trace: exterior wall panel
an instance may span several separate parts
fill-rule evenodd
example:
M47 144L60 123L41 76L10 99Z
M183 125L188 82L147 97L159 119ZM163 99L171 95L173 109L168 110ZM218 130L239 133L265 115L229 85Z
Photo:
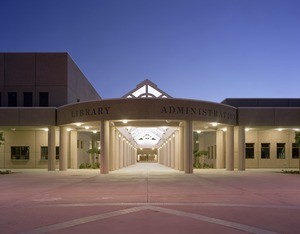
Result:
M4 69L5 71L4 66L4 53L0 53L0 92L3 92L2 89L4 85Z
M79 100L80 102L84 101L99 100L102 98L100 96L81 71L72 59L68 56L68 103L75 103Z
M38 86L36 87L36 91L35 100L36 106L39 106L39 93L42 92L48 92L49 98L49 107L56 107L61 106L66 104L67 96L66 87L64 86Z
M67 53L37 53L36 56L36 85L39 86L67 86Z
M5 55L5 69L4 74L5 76L4 81L4 85L7 86L13 86L34 85L35 83L35 54L33 53L8 53L6 54Z
M300 113L300 107L296 107L290 108L278 107L280 108L238 108L238 123L239 125L248 126L295 126L299 125Z
M56 109L54 108L2 108L0 112L0 126L43 126L56 125Z

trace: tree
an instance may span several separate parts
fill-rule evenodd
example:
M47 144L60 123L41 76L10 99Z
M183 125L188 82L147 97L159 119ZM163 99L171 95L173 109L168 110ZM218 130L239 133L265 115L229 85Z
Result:
M86 152L91 155L92 159L92 161L90 158L90 163L95 163L95 156L96 154L96 159L98 159L98 156L100 153L100 149L94 147L92 148L91 148ZM98 161L100 160L96 160Z
M295 134L295 143L299 149L300 152L300 131L296 131ZM300 172L300 157L298 154L299 162L299 174Z
M195 151L193 151L194 159L194 167L197 168L201 168L205 166L203 165L199 162L200 157L205 156L203 155L208 155L208 151L193 150Z

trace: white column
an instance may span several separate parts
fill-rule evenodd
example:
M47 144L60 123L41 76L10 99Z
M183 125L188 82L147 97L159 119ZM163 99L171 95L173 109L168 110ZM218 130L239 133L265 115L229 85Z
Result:
M70 168L75 169L79 168L78 167L78 163L77 146L77 131L75 130L76 131L71 131L70 134Z
M133 146L131 146L131 164L135 164L135 157L134 150Z
M124 159L125 167L129 166L128 165L128 150L127 145L128 147L127 141L125 138L124 145L124 155L125 155Z
M171 153L171 138L169 138L168 141L168 167L171 167L171 156L172 158Z
M179 153L180 151L179 164L179 169L180 171L184 171L184 131L183 126L180 126L179 129L179 142L180 142L179 144L180 148Z
M115 131L115 153L116 159L115 157L116 161L116 169L120 169L120 149L119 151L120 147L119 149L120 145L119 147L120 143L120 138L117 136L119 135L118 131Z
M179 170L179 161L181 156L180 151L180 143L179 132L177 129L175 132L175 144L174 142L175 146L175 169Z
M243 126L239 126L237 127L238 139L238 143L237 141L238 147L238 170L240 171L244 171L245 169L245 127Z
M219 169L223 169L225 166L224 157L225 153L224 136L224 132L221 130L217 130L216 135L216 168Z
M114 149L115 143L115 133L114 135L115 128L112 126L109 127L110 135L110 148L109 153L110 151L109 158L109 170L111 171L115 170L115 147Z
M168 146L167 141L165 141L164 150L164 165L167 166L168 160L168 154L167 149L168 151Z
M193 125L192 121L185 121L184 128L184 169L185 173L193 173L193 129L192 125Z
M48 170L51 171L55 171L56 167L56 128L55 126L51 126L49 127L48 136Z
M173 168L174 170L175 166L175 135L173 136L172 134L171 139L171 168ZM174 132L173 134L175 134Z
M100 142L101 146L100 163L100 173L103 174L108 174L109 172L109 144L109 121L107 121L101 120L101 129Z
M127 167L127 149L126 144L126 140L127 139L123 140L123 163L124 167Z
M122 135L121 135L119 139L120 140L119 143L119 156L120 168L123 168L124 166L124 152L123 145L124 143Z
M235 170L234 169L234 128L232 126L228 126L227 128L226 135L226 170L231 171Z
M158 148L157 151L157 158L158 156L157 160L160 165L161 163L161 159L160 161L161 156L160 152L160 148Z
M60 127L60 140L59 138L60 146L59 164L59 170L62 171L66 171L68 166L68 132L66 127Z

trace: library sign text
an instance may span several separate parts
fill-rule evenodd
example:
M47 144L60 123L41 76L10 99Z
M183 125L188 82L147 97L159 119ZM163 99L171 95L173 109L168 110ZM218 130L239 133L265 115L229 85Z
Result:
M72 118L87 116L105 115L108 115L110 111L110 107L108 106L109 107L104 107L90 108L86 108L78 110L72 111L71 114Z
M163 106L161 110L161 114L167 114L186 115L190 115L206 117L212 117L226 119L235 120L236 116L235 114L210 108L189 107L180 106Z

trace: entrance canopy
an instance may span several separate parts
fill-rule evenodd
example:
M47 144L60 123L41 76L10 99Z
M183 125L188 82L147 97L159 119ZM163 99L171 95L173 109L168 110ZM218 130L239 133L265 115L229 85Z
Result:
M139 148L158 148L166 139L170 137L179 126L182 121L190 120L207 123L212 123L228 125L236 125L236 108L222 104L203 101L180 99L173 98L169 95L160 89L153 83L148 80L146 80L137 85L137 87L119 99L101 100L97 101L85 102L68 105L58 108L57 117L58 125L72 125L80 123L91 124L96 131L100 131L100 125L99 121L110 121L129 142ZM208 126L205 125L200 127L207 130Z

